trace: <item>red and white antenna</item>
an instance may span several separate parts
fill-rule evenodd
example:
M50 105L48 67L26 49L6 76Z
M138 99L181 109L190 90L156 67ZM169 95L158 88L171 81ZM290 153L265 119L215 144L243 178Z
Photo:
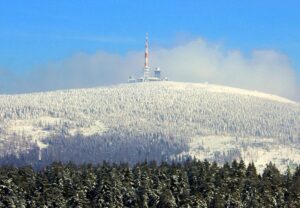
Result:
M146 68L147 67L148 68L149 67L148 60L148 56L149 58L148 53L148 33L146 33L145 49L145 62L144 67Z
M148 33L146 33L145 49L145 57L144 72L144 81L148 81L148 79L150 76L150 72L149 61L148 63L149 59L148 48L149 47L148 44Z

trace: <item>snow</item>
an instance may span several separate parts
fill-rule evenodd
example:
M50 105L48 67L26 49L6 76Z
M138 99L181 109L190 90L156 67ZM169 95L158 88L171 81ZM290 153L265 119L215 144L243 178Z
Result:
M13 95L0 95L0 155L15 154L26 152L35 145L42 149L54 148L53 143L49 144L49 141L62 137L67 139L79 136L83 139L88 138L103 141L103 151L107 151L114 161L113 151L120 151L125 147L132 150L128 154L136 154L134 149L149 149L148 145L158 144L157 142L163 140L167 148L174 146L176 154L181 151L201 158L205 157L222 161L218 154L228 151L224 157L228 160L244 156L247 161L253 160L262 165L269 160L277 161L278 165L299 162L300 122L300 104L296 102L274 95L222 86L208 84L169 82L161 82L122 84L114 86L84 89L62 90L49 92ZM85 146L91 148L95 146L92 140L85 140ZM164 154L175 154L165 150ZM123 158L128 156L125 151ZM149 158L154 153L149 152ZM155 138L152 143L151 137ZM235 143L236 137L239 142ZM111 138L113 142L106 139Z
M190 88L195 88L195 87L204 89L211 92L231 94L239 94L241 95L252 96L267 99L280 102L287 103L293 103L295 104L296 102L290 100L276 95L273 95L256 91L247 90L230 87L218 85L196 83L190 84L174 82L168 82L168 85L172 87L174 89L180 90L184 90Z
M266 165L270 162L275 163L277 167L281 170L285 170L289 166L293 168L300 163L300 149L299 142L296 146L294 142L287 142L283 145L280 141L270 138L262 138L254 137L244 138L240 138L228 136L209 136L205 137L197 137L193 138L189 144L189 151L182 154L185 155L190 155L201 160L208 159L209 161L222 160L218 162L224 163L224 158L233 156L232 160L233 159L243 159L247 163L254 162L258 171L262 172ZM233 153L239 153L237 154L231 154Z
M18 119L9 121L5 129L5 136L8 137L18 136L23 137L30 139L35 143L42 149L47 147L47 144L43 143L43 139L60 134L62 130L64 125L68 125L69 126L66 131L65 134L69 136L74 136L78 134L85 136L90 136L96 134L102 134L106 129L102 123L96 120L93 122L89 122L90 124L86 126L81 127L77 125L76 120L72 120L63 118L46 116L41 116L41 117L29 119Z

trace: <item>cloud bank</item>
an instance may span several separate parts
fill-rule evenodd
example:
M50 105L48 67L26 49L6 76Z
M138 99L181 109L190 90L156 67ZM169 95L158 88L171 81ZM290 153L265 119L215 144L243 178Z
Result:
M206 82L260 91L283 96L295 100L300 100L299 85L296 79L296 71L292 68L287 56L279 52L272 50L254 50L248 55L243 54L238 50L230 50L224 49L221 45L209 43L201 39L196 39L189 42L169 48L157 48L150 51L150 66L154 67L158 66L162 69L163 76L168 76L169 80L189 82ZM139 76L142 74L143 58L144 56L143 51L133 51L123 55L114 54L101 51L94 54L79 53L67 59L41 66L35 68L25 74L16 74L0 69L0 93L17 93L72 88L90 87L108 85L126 82L129 75Z

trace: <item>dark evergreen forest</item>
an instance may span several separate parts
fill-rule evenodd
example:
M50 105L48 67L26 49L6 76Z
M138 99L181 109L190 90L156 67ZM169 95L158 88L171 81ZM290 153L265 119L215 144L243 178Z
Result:
M289 169L283 174L271 163L267 165L262 174L258 174L254 164L245 165L243 161L234 161L230 164L226 163L222 166L207 161L187 160L186 162L173 164L164 162L158 165L154 162L145 162L131 166L127 164L110 164L105 162L100 165L82 165L55 163L41 170L35 171L29 166L23 167L1 166L0 171L0 207L110 207L160 207L164 208L173 207L290 207L300 208L300 165L293 174Z

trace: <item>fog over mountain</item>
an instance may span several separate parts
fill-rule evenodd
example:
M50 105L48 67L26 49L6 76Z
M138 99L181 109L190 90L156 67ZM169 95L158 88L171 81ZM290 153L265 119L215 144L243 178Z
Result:
M288 58L285 54L271 49L255 49L246 54L236 49L227 49L224 45L217 43L212 43L199 38L188 41L182 42L175 44L171 47L150 46L150 66L160 66L165 76L168 76L170 80L189 82L206 82L241 88L275 94L294 100L300 101L299 93L300 87L296 71L292 66ZM142 71L144 51L130 51L123 55L103 51L99 51L94 53L78 53L65 59L50 62L47 64L36 66L32 69L19 74L14 74L10 71L4 69L0 70L1 76L0 93L13 93L43 91L58 89L90 87L108 85L126 82L129 75L141 76Z

